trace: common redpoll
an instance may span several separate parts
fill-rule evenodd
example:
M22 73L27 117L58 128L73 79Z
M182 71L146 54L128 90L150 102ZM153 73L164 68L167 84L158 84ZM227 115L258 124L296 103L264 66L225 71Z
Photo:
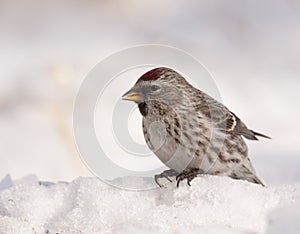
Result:
M123 99L136 102L143 117L143 131L146 142L151 151L170 169L160 174L155 176L155 180L161 187L161 183L159 180L163 177L171 181L169 177L176 176L177 187L182 180L187 179L188 185L198 174L206 174L213 175L228 176L234 179L239 179L263 185L261 181L257 176L248 156L247 145L242 137L252 140L257 140L257 136L260 137L270 138L269 137L251 130L234 114L228 110L225 106L208 95L189 84L184 77L172 69L161 67L149 71L140 77L132 89L123 95Z

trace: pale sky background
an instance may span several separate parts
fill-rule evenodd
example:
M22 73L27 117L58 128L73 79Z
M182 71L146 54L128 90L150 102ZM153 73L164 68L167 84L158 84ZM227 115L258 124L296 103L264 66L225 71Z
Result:
M224 103L253 129L271 135L272 141L249 142L250 154L260 176L269 183L288 183L300 181L300 173L298 169L300 165L299 123L300 115L300 68L299 64L300 50L300 3L295 0L262 1L254 0L239 1L235 0L213 1L144 1L135 0L89 1L77 0L47 1L29 0L0 1L0 130L0 178L10 173L15 179L28 174L37 174L41 180L70 180L80 176L91 175L78 156L72 134L72 110L77 90L85 76L94 65L112 53L124 48L138 44L153 43L169 45L182 49L196 57L211 73L221 93ZM130 81L124 91L132 85Z

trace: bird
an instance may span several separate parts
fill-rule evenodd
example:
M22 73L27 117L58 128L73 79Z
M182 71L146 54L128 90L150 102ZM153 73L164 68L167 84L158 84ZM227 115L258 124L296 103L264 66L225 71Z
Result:
M227 176L233 179L243 180L264 186L262 181L258 177L248 155L248 148L244 139L252 140L256 140L260 137L272 139L270 137L261 133L249 129L244 122L224 105L207 94L193 86L178 72L173 69L166 67L157 67L145 73L139 78L131 89L122 96L122 100L132 101L136 103L143 118L142 123L143 132L146 143L149 148L168 169L159 174L154 176L155 182L163 188L162 177L172 182L172 177L176 177L177 187L186 178L188 186L195 177L201 175Z

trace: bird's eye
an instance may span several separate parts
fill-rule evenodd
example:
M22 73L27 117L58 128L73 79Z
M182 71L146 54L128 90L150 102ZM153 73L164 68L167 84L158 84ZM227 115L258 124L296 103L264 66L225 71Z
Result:
M151 91L156 91L160 89L160 87L156 85L153 85L149 88L151 88Z

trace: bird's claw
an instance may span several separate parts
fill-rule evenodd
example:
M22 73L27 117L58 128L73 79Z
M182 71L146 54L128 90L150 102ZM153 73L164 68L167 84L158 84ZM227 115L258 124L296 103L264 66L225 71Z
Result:
M186 169L176 176L177 186L178 188L180 183L180 182L184 180L185 179L187 179L187 183L190 187L191 186L190 182L196 177L198 176L196 175L202 174L202 171L199 169Z
M167 186L160 181L160 180L164 178L168 180L170 182L174 182L169 178L172 177L179 175L177 174L179 173L172 169L171 169L164 171L160 174L154 176L155 182L161 187L165 187Z

